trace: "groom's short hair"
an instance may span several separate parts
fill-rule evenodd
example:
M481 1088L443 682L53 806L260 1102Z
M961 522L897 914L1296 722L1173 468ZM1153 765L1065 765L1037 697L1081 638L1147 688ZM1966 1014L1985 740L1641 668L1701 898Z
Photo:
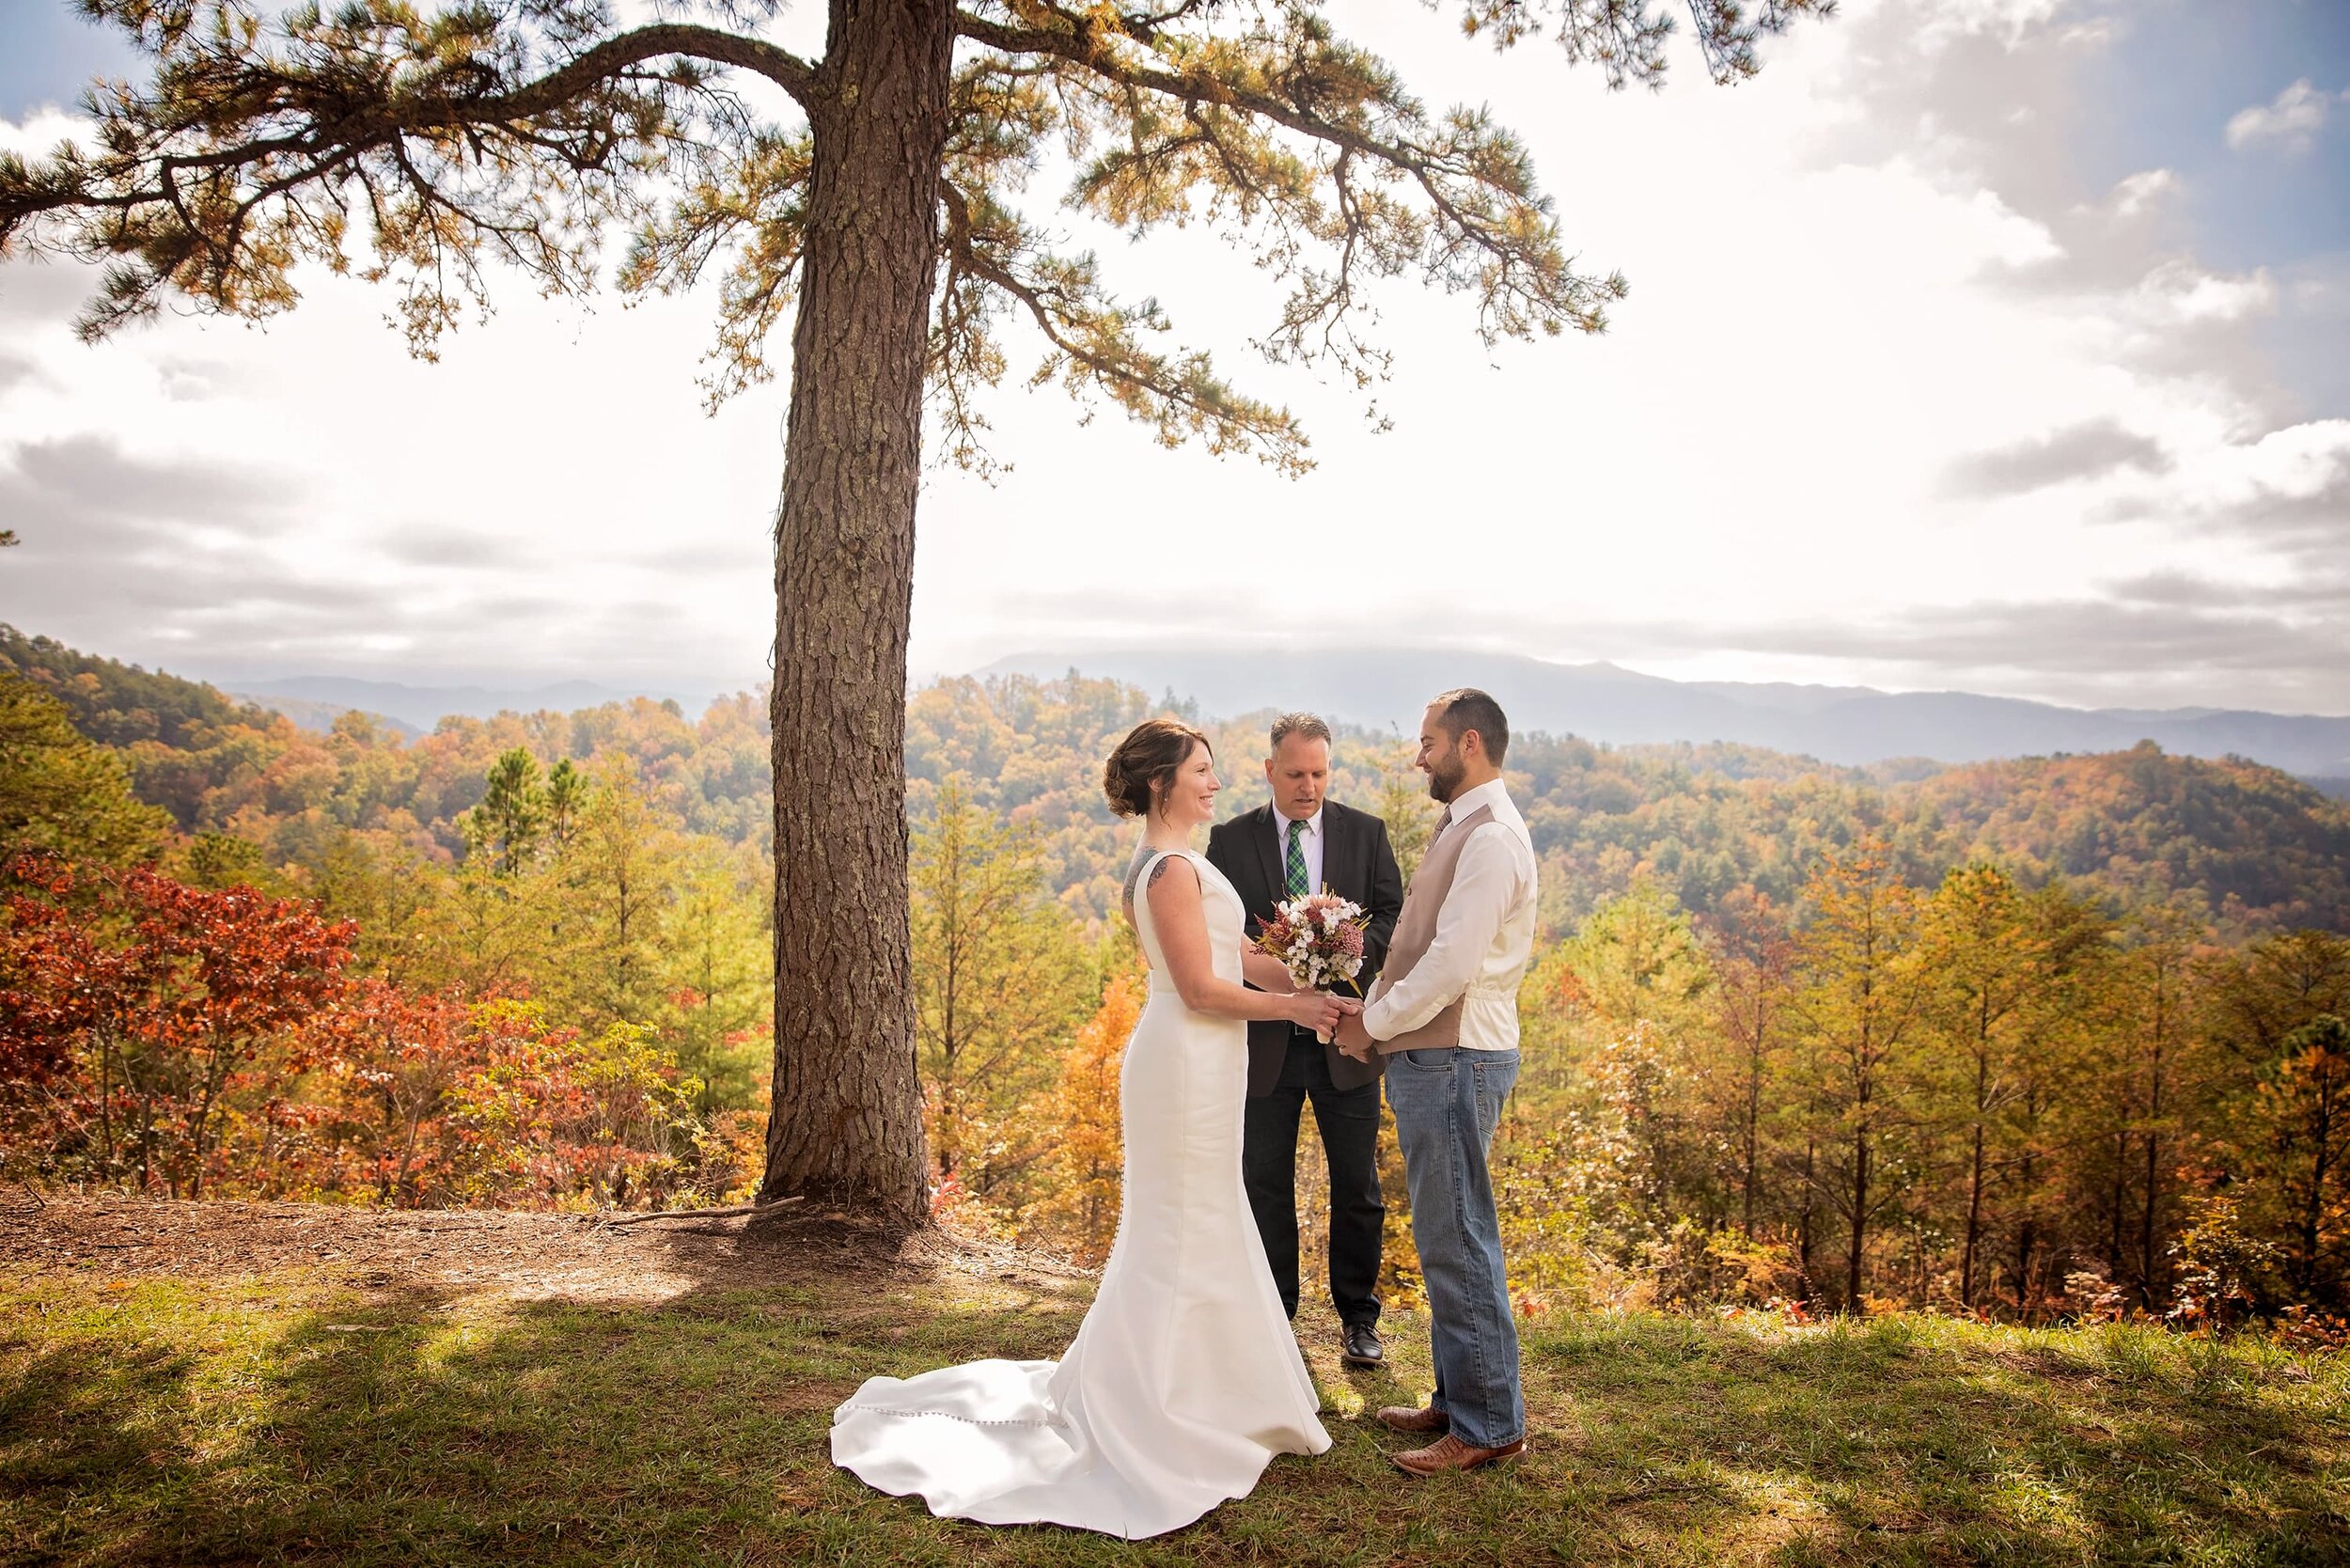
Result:
M1290 712L1274 720L1270 732L1271 750L1277 755L1283 742L1292 736L1301 736L1308 740L1318 740L1327 745L1334 744L1329 725L1317 715L1303 712Z
M1437 722L1456 745L1463 732L1473 729L1480 735L1486 758L1498 768L1504 761L1509 743L1508 723L1500 706L1489 694L1475 688L1456 688L1438 695L1430 705L1436 710Z

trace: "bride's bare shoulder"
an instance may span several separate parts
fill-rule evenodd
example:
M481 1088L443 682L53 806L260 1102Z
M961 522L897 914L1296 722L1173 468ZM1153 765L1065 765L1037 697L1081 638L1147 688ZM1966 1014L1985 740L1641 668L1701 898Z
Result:
M1121 902L1129 923L1134 922L1137 897L1158 907L1160 887L1179 888L1198 898L1200 887L1198 870L1186 854L1180 852L1148 852L1149 858L1139 856L1125 884ZM1169 877L1170 868L1182 868L1190 874Z
M1151 868L1145 880L1147 889L1155 890L1169 877L1171 871L1180 870L1172 886L1196 892L1201 884L1198 870L1188 855L1170 852L1161 855Z

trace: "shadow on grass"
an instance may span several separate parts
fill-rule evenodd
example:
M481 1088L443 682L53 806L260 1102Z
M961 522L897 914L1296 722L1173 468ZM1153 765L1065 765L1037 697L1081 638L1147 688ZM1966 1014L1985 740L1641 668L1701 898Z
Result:
M1529 1335L1529 1377L1537 1402L1563 1413L1569 1461L1618 1479L1624 1536L1637 1544L1698 1534L1782 1561L2248 1562L2330 1563L2350 1560L2350 1439L2339 1358L2323 1361L2323 1381L2300 1363L2135 1329L2034 1334L1906 1317L1796 1332L1655 1317L1569 1324ZM1674 1498L1672 1517L1651 1520L1651 1499Z
M330 1284L153 1283L109 1294L77 1283L23 1292L0 1334L0 1534L9 1562L462 1561L937 1563L1256 1562L1307 1563L2158 1561L2308 1563L2342 1561L2346 1435L2340 1367L2307 1384L2241 1356L2201 1361L2174 1342L2008 1333L1907 1320L1803 1334L1653 1317L1542 1324L1526 1341L1535 1450L1508 1470L1415 1483L1385 1462L1403 1441L1369 1424L1368 1410L1416 1398L1427 1376L1418 1325L1395 1322L1390 1373L1342 1374L1327 1332L1304 1335L1330 1408L1331 1454L1277 1461L1255 1494L1177 1535L1133 1544L1052 1529L984 1529L929 1519L916 1502L880 1497L829 1466L829 1411L862 1379L986 1356L1053 1356L1073 1331L1088 1284L780 1264L763 1284L734 1267L654 1304L496 1303L425 1290L354 1294Z

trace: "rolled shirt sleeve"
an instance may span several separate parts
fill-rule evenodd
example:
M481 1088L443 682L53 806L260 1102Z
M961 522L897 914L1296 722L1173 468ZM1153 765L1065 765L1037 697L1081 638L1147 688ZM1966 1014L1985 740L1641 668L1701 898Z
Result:
M1520 890L1521 869L1512 830L1501 822L1480 823L1462 850L1431 947L1407 975L1397 980L1361 1014L1363 1027L1373 1039L1384 1042L1423 1027L1465 992L1478 976Z

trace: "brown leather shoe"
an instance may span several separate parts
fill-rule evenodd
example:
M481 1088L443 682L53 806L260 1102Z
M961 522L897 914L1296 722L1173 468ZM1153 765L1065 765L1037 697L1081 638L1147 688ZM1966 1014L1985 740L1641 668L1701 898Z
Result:
M1433 1433L1441 1434L1449 1431L1449 1418L1444 1411L1432 1407L1389 1406L1379 1409L1375 1417L1379 1422L1393 1430L1415 1434Z
M1526 1450L1524 1438L1496 1449L1481 1449L1469 1446L1449 1432L1426 1448L1395 1453L1389 1456L1399 1467L1413 1475L1426 1477L1449 1470L1465 1471L1499 1460L1515 1457Z

